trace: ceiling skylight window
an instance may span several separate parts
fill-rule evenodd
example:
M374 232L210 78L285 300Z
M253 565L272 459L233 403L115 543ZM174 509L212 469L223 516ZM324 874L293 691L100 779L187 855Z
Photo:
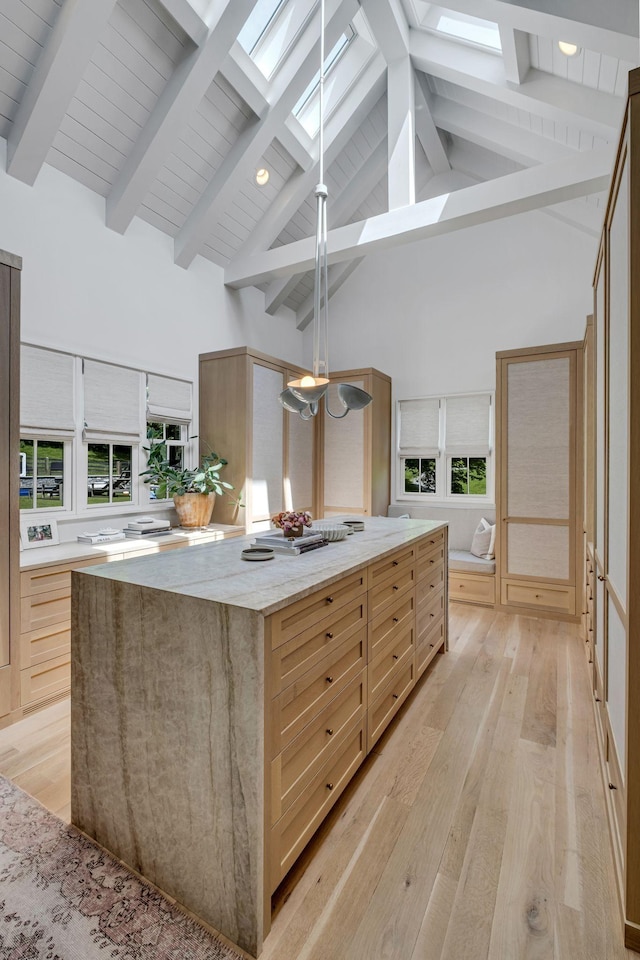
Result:
M293 109L293 114L302 124L311 136L315 136L318 130L317 101L320 76L320 71L318 71L301 96ZM325 76L325 97L329 105L331 100L332 74L335 81L335 69L351 43L357 35L352 25L343 33L326 57L324 70Z
M271 79L304 29L313 11L315 4L312 0L258 0L238 37L238 41L267 79Z
M501 45L498 25L496 23L469 15L447 10L432 6L425 20L424 25L436 32L469 44L501 53Z

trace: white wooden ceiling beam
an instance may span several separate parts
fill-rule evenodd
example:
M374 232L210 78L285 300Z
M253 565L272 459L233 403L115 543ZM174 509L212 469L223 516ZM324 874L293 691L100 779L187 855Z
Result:
M160 0L161 4L174 20L196 45L200 45L205 39L208 33L207 23L197 12L189 0Z
M531 66L529 47L529 35L524 32L499 23L499 30L505 74L507 81L517 84L523 83Z
M39 57L12 123L7 142L7 173L30 185L34 183L47 155L96 46L106 27L116 0L105 0L98 4L91 0L67 0L60 9L50 35Z
M328 168L344 148L383 94L386 87L386 67L382 57L379 53L356 83L343 102L325 125L325 160ZM289 179L236 255L236 257L268 249L312 191L317 181L317 150L314 150L312 167L304 173L296 173Z
M387 64L407 56L409 44L409 32L406 17L398 0L361 0L361 5L368 23Z
M507 81L502 58L420 31L410 30L410 47L412 59L416 67L426 73L497 100L510 106L529 111L552 120L579 125L595 135L608 140L617 140L623 106L622 99L535 69L529 71L526 82L518 86Z
M327 211L330 227L343 224L352 216L384 176L387 166L387 153L386 138L382 138L377 146L336 198L329 197ZM301 275L296 274L290 277L274 279L265 290L265 312L272 315L283 305L300 281Z
M256 116L260 116L268 108L268 81L251 58L236 40L221 65L220 72L248 105Z
M600 239L602 233L603 209L595 205L586 203L583 199L577 199L546 208L542 212L562 222L566 223L584 233L596 239Z
M435 97L431 100L434 120L440 129L523 164L546 163L569 156L577 156L578 152L565 144L534 133L527 129L489 115L442 97Z
M415 202L415 111L414 70L410 59L407 55L388 64L387 71L388 153L388 208L392 210Z
M157 102L114 183L106 201L106 224L112 229L124 234L179 136L189 123L190 118L212 83L245 21L255 5L256 0L227 0L217 8L218 16L201 46L188 53L176 67Z
M421 71L417 71L414 85L416 110L415 114L416 126L416 134L434 174L438 175L449 171L451 167L448 157L432 115L431 104L425 75Z
M328 286L329 300L335 294L362 262L365 258L361 257L353 260L336 264L330 267L328 273ZM313 319L314 305L314 296L312 292L306 299L297 312L296 317L296 323L298 331L303 331Z
M330 264L352 259L375 251L448 233L474 225L499 219L607 189L609 184L614 154L613 145L545 165L541 165L396 210L330 231L328 241L328 259ZM229 265L225 271L225 283L234 288L259 284L273 277L290 275L310 269L314 261L314 238L310 238L248 257Z
M299 122L290 114L285 121L277 135L279 141L299 167L305 171L311 169L315 163L315 157L314 142Z
M625 0L620 3L588 2L584 0L562 0L562 16L558 14L559 5L558 0L542 0L534 6L533 2L514 3L509 0L446 0L447 9L492 21L528 33L545 37L555 41L563 39L575 43L581 47L633 63L638 64L638 4Z

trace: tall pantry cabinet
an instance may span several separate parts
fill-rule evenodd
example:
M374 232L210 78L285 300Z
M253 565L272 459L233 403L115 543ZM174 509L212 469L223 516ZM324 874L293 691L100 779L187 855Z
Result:
M588 465L584 524L588 539L585 555L585 637L592 645L594 698L609 819L625 926L625 945L640 952L640 699L637 692L640 684L640 499L637 494L640 459L640 69L629 74L629 94L594 276L594 330L588 343L595 341L595 358L591 366L594 415L586 421L594 436L587 443L595 461Z
M285 509L305 509L317 516L314 500L315 443L314 423L288 414L278 402L278 397L290 379L303 375L305 371L249 348L241 348L204 354L199 357L199 433L202 453L211 447L229 462L221 477L234 486L231 496L217 497L214 507L212 522L230 524L245 524L249 533L268 527L270 516Z
M0 726L19 703L19 671L12 666L17 652L13 645L18 643L20 606L19 535L19 388L20 290L21 258L0 250L0 449L3 453L0 457Z

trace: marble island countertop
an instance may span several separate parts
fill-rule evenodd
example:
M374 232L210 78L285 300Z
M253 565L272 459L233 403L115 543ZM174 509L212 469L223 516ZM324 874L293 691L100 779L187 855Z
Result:
M203 545L196 551L172 551L139 558L126 559L116 564L94 566L81 571L79 576L92 576L245 608L267 616L286 605L338 580L349 572L354 572L433 531L447 525L436 521L374 517L365 519L365 530L353 533L344 540L330 543L324 548L296 556L276 554L272 560L256 563L243 560L240 553L255 540L251 535Z

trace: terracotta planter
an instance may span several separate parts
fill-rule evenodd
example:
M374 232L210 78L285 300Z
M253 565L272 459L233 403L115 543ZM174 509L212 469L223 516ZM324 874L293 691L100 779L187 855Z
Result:
M173 500L181 527L206 527L210 522L215 500L216 494L187 493L183 495L174 495Z

